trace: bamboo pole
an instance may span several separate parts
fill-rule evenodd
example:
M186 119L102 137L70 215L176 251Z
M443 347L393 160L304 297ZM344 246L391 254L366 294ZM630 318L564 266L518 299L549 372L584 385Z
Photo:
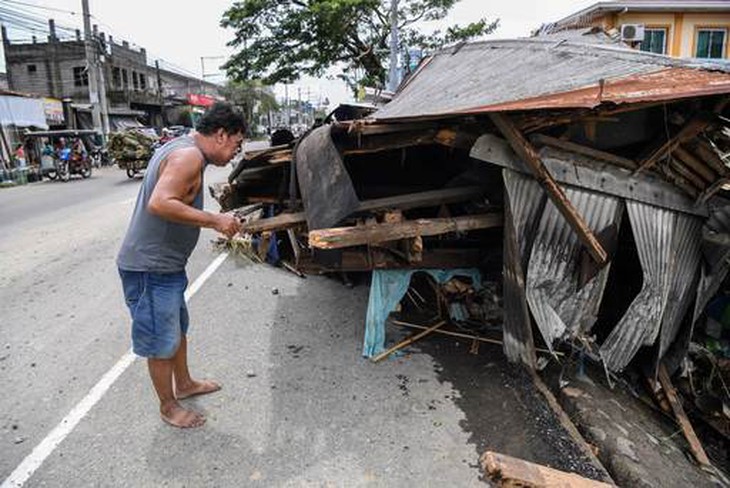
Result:
M440 327L446 324L446 321L441 321L436 324L427 328L421 332L414 335L402 341L394 346L372 358L372 362L378 362L385 358L394 352L415 342L422 338L431 333Z

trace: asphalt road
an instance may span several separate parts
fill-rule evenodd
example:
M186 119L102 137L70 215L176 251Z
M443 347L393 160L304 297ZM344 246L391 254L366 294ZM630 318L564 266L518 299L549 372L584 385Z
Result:
M249 264L229 256L191 299L190 362L194 375L218 379L225 385L221 392L185 402L205 412L209 422L201 429L181 431L161 423L143 359L134 360L55 449L49 450L24 486L481 486L478 457L486 447L556 466L565 455L566 446L543 439L544 421L531 407L535 399L514 386L520 379L501 362L501 351L493 347L474 357L452 340L429 343L431 349L374 365L360 357L368 288L363 284L351 290L324 276L302 279L274 267ZM128 180L122 171L108 168L96 171L91 179L40 183L0 190L0 431L0 481L5 480L129 350L129 319L122 297L114 258L132 211L140 180ZM210 243L215 234L205 230L187 268L191 283L219 255ZM208 168L205 183L224 180L231 168ZM213 211L217 205L206 194L206 205Z

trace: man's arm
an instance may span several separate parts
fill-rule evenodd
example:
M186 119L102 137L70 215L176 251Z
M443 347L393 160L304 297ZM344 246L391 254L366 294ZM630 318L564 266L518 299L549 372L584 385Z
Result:
M240 223L233 216L224 214L215 214L197 209L191 205L202 183L201 175L203 160L198 149L190 148L175 151L167 157L160 169L158 180L148 203L147 210L158 217L175 222L201 227L212 228L229 237L235 235L240 229Z

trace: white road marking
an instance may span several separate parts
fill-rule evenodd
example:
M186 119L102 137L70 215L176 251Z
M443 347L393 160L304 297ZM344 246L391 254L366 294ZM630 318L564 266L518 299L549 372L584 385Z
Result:
M23 486L27 481L49 456L73 430L103 396L121 375L135 360L136 356L130 348L119 360L91 389L88 393L33 450L9 476L3 482L0 488L15 488ZM184 296L187 303L191 298L220 266L228 256L227 252L219 255L187 289Z
M131 198L118 202L120 205L127 205L127 204L135 202L137 198L136 197L132 197L134 198Z

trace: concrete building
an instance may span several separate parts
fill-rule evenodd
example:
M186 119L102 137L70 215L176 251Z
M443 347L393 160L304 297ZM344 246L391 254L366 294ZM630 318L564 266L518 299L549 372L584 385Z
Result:
M144 48L135 49L126 41L118 42L94 28L93 40L101 61L102 80L105 90L111 131L140 122L145 125L158 126L168 125L168 115L180 124L180 113L199 111L200 95L207 95L202 98L204 104L220 97L218 85L151 64ZM91 108L89 96L89 82L84 41L80 31L76 30L76 39L62 41L56 36L54 21L49 19L49 37L41 42L34 37L31 42L10 41L3 26L2 33L9 89L61 99L70 104L72 115L70 125L89 126L91 119Z
M724 59L730 58L729 40L730 36L730 3L726 0L627 0L599 2L543 28L552 32L569 29L588 27L600 27L607 31L617 30L623 41L641 50L685 58Z

